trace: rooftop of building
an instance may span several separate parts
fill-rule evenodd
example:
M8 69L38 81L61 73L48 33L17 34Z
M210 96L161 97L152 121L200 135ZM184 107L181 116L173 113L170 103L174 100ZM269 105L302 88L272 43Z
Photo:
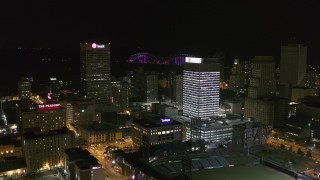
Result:
M266 125L262 123L258 122L254 122L250 121L251 122L242 123L244 124L240 124L234 125L238 128L245 129L248 129L260 127L265 127Z
M295 86L293 87L292 88L292 89L296 89L307 90L312 90L316 91L316 89L302 86Z
M97 159L88 151L84 149L80 148L71 148L65 150L65 154L69 157L68 158L67 160L70 162L75 162L76 166L80 169L82 170L91 169L91 167L98 166L102 165L98 163L98 159Z
M254 62L265 63L274 62L274 57L272 56L255 56L252 60L253 64Z
M70 162L78 160L84 159L90 155L91 155L90 152L84 149L80 148L69 148L71 149L67 149L65 150L65 154L69 155L68 156L68 159Z
M153 177L157 179L184 179L180 176L181 174L183 165L182 164L181 157L177 158L163 158L155 160L148 164L143 161L142 150L137 152L129 154L125 154L123 157L127 164L129 164L133 167L138 169L147 175ZM189 156L192 161L192 170L195 171L200 170L204 168L212 168L229 167L229 162L220 156L212 156L205 154L193 154ZM163 150L174 149L178 146L183 146L182 150L183 149L187 149L191 147L191 145L187 143L168 143L170 144L161 145L153 147L158 149L156 150ZM152 155L149 156L152 157Z
M10 157L6 158L4 158L4 162L1 162L0 165L0 172L4 172L8 171L15 170L23 168L27 168L27 166L26 162L24 158Z
M260 165L244 166L238 166L223 168L218 168L206 169L192 173L192 177L189 179L213 179L213 177L216 179L226 179L230 180L249 179L255 179L255 177L260 180L279 179L295 179L284 173L279 172L266 166L262 165L258 164Z
M3 145L14 145L16 147L21 147L22 143L21 136L17 135L3 135L5 136L0 136L0 146Z
M320 108L320 97L312 96L305 96L305 97L300 99L299 101L302 103L307 105L308 106L316 108Z
M181 125L181 123L172 119L173 118L167 118L166 116L166 119L171 119L167 121L169 122L167 123L162 123L160 117L153 117L155 118L150 118L146 119L148 118L138 119L134 120L133 123L135 123L147 128L151 128L158 127L174 125Z
M82 125L78 126L81 128L79 129L84 129L88 131L113 131L115 129L114 126L109 123L101 122L102 123L95 121L90 124L88 125Z
M99 161L95 161L92 157L82 160L80 160L75 163L77 167L81 170L87 170L92 168L93 167L100 166L102 165L97 162Z
M28 132L23 134L24 138L24 139L28 140L29 139L34 139L46 137L52 136L66 134L71 133L73 132L68 129L69 128L64 127L62 128L57 130L53 130L46 132Z
M210 119L207 119L201 120L201 128L204 129L208 130L211 129L228 128L233 126L234 125L243 124L250 121L248 119L244 119L242 116L234 114L230 114L225 117L217 116ZM190 121L191 123L191 119L190 117Z
M40 104L40 105L33 103L28 106L22 107L20 109L21 112L27 112L25 113L32 112L40 112L57 111L61 111L66 109L59 104ZM56 107L44 107L40 108L39 106L45 106L48 105L52 105Z
M168 179L168 178L162 175L162 174L155 170L150 166L146 163L143 162L142 157L142 153L140 152L134 152L136 153L125 154L124 157L125 161L132 166L132 167L137 168L149 176L151 176L157 179Z

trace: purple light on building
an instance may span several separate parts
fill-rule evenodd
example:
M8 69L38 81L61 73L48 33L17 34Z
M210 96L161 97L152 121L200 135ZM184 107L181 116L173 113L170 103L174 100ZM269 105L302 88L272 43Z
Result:
M172 124L172 119L167 117L163 117L159 120L161 120L161 124L163 125L167 125Z

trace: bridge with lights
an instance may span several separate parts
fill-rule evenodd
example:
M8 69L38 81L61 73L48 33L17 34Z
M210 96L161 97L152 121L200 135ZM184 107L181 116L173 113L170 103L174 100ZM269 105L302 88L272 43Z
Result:
M183 66L183 65L185 62L186 57L194 57L193 55L185 54L179 54L167 57L159 57L149 53L136 53L128 58L127 62L131 64L155 64L170 65Z

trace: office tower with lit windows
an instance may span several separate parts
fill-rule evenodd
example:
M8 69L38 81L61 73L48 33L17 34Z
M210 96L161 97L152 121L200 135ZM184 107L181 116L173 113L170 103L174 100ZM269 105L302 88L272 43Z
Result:
M195 58L187 57L186 62L184 66L183 77L183 115L193 118L207 118L218 115L219 105L219 94L220 72L220 68L219 63L216 62L215 59L209 59Z
M291 88L296 86L300 86L301 87L305 86L305 80L307 65L307 46L305 46L301 44L288 44L290 45L281 46L280 70L280 79L279 83L284 86L283 92L280 92L280 95L285 98L290 99L291 95Z
M32 95L31 90L31 84L30 80L26 78L22 78L19 82L18 87L18 95L20 99L30 99Z
M110 70L110 44L95 44L97 43L88 44L90 43L80 44L81 76L81 92L84 98L93 98L97 105L102 104L106 104L110 103L111 97L111 93Z

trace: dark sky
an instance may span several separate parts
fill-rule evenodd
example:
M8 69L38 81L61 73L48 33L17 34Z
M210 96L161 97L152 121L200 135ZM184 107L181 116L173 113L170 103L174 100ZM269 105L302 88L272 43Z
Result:
M18 46L27 47L49 47L67 49L77 49L80 42L90 41L111 42L113 59L123 59L136 52L148 52L158 55L167 55L179 53L187 53L202 56L208 56L219 50L224 51L228 57L240 56L245 57L257 55L273 55L278 58L281 43L287 42L290 37L295 36L298 41L309 46L309 62L316 62L319 58L320 27L319 23L320 11L320 2L316 0L306 0L296 1L292 0L266 1L229 1L225 0L193 1L176 1L172 0L146 1L105 0L97 1L90 0L83 2L74 1L70 2L64 1L50 1L46 0L14 1L2 2L0 8L0 48L14 48Z

